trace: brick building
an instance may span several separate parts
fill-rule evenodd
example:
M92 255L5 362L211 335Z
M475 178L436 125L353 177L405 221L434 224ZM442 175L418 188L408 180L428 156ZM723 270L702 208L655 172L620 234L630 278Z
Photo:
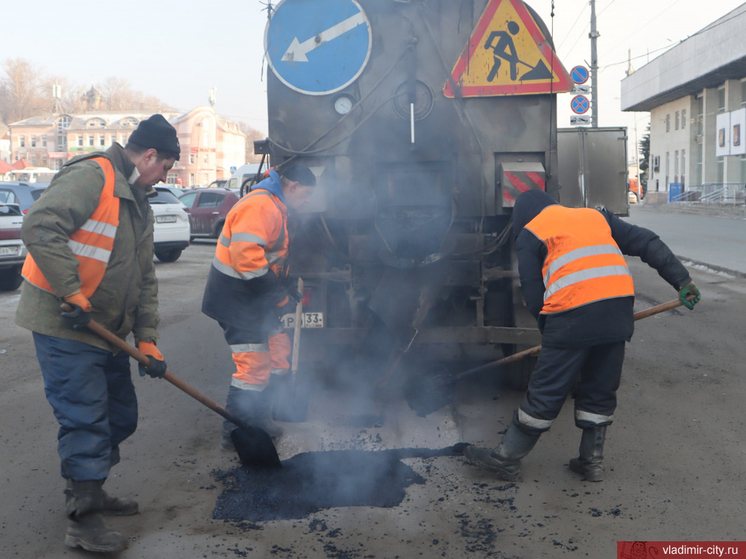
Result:
M133 112L117 113L90 111L85 114L54 114L32 117L9 125L10 147L10 162L25 158L32 166L58 169L69 159L87 152L105 150L115 142L124 145L141 120L152 115ZM181 146L181 158L168 175L168 182L185 186L206 185L217 179L229 179L232 168L244 164L246 137L237 124L218 117L212 107L205 106L196 108L184 114L162 112L163 116L176 128Z

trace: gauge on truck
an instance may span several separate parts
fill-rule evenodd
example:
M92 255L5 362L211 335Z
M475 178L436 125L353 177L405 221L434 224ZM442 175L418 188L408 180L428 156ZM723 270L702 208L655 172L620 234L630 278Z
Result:
M353 104L353 100L349 97L344 95L337 98L334 103L334 108L337 113L341 115L346 115L351 111Z

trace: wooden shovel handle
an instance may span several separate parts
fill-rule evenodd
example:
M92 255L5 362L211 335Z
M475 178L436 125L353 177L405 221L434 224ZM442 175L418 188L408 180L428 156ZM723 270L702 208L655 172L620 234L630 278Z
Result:
M298 278L297 290L301 296L301 300L296 304L294 331L291 362L291 374L294 375L297 373L299 361L299 352L301 332L303 316L303 299L304 283L302 278Z
M245 428L245 423L239 419L226 409L197 390L167 370L163 378L196 400L217 413L229 421L240 427ZM86 327L104 340L121 350L146 367L151 363L149 357L143 354L138 350L111 332L94 320L90 320ZM73 309L68 303L63 303L62 310L68 312Z
M520 360L527 357L539 354L542 347L540 344L527 349L469 370L458 375L459 379L460 378L492 370L495 368ZM679 298L638 312L633 315L635 321L676 308L683 305Z

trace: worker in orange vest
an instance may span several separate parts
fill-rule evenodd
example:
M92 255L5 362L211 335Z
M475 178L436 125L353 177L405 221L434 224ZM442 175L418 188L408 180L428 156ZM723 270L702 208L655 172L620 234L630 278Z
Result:
M150 357L150 365L140 373L162 378L167 368L157 345L159 318L153 242L153 215L148 199L154 184L163 181L181 153L176 130L160 113L140 122L124 148L115 142L108 150L85 155L68 161L25 216L21 236L29 252L22 270L25 279L16 315L16 324L32 331L47 397L60 426L58 435L62 477L66 480L66 511L69 522L64 544L100 553L125 550L129 539L108 527L101 515L130 515L138 512L138 505L134 500L111 497L102 489L112 466L120 461L120 445L137 427L137 401L128 356L86 329L92 318L124 340L132 331L140 351ZM62 301L73 307L71 311L59 313Z
M612 423L624 357L625 345L632 337L634 326L633 310L634 290L632 278L623 255L639 256L677 290L681 301L691 310L701 297L687 270L655 233L622 220L605 210L564 208L543 191L529 190L517 198L513 212L513 223L521 284L526 305L538 322L542 337L542 349L524 398L499 445L493 450L468 445L463 454L474 464L497 474L500 479L514 482L520 474L520 460L531 451L542 433L551 427L578 378L574 391L575 423L582 431L578 457L570 460L569 468L589 481L601 481L603 476L603 451L607 427Z
M287 223L287 210L299 210L308 202L316 183L315 174L304 164L294 164L280 170L271 169L267 178L252 187L251 191L232 207L227 215L210 270L203 299L202 311L220 324L230 348L235 367L228 393L226 408L248 424L265 430L273 439L282 436L282 430L271 418L272 399L278 385L288 377L290 346L289 337L282 331L279 316L293 311L301 296L288 279L287 263L289 246ZM231 432L237 427L226 419L222 429L221 448L232 451Z

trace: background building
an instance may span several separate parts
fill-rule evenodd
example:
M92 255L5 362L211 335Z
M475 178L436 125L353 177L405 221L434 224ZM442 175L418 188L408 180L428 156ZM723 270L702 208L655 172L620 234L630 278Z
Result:
M648 192L676 190L681 189L683 199L697 199L702 196L742 194L746 178L746 142L744 136L746 120L746 3L722 17L625 78L620 86L622 111L650 111L650 151Z
M86 114L54 114L32 117L9 125L9 162L24 159L34 167L47 167L57 170L70 158L89 152L104 150L116 142L123 146L141 121L152 115L129 112L125 113L111 113L91 111ZM181 146L181 157L168 176L168 182L186 187L196 185L207 185L215 180L229 178L233 169L245 163L246 137L237 124L219 118L212 107L203 106L183 114L163 112L163 116L176 128Z

